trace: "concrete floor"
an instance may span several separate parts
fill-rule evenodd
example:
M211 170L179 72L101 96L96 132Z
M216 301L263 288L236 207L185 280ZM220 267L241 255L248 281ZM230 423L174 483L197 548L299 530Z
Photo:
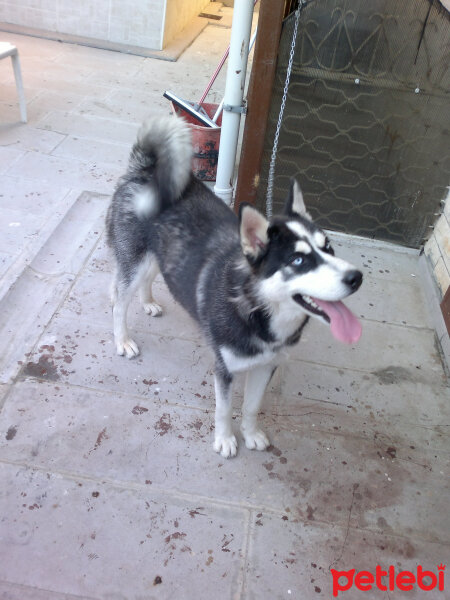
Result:
M237 459L226 461L212 451L214 405L211 355L193 324L159 281L156 298L165 307L165 317L150 320L135 302L130 311L130 326L143 353L133 362L114 355L108 294L111 266L104 242L104 214L117 178L122 172L139 123L149 113L168 111L160 92L166 88L193 100L198 97L228 42L230 29L208 26L176 64L9 34L1 36L19 47L28 103L29 124L20 124L10 61L0 62L0 175L0 335L4 345L0 361L0 600L102 599L106 600L199 599L332 599L332 569L375 572L376 565L415 572L418 565L434 572L450 558L449 483L450 395L415 252L336 235L336 250L363 269L366 283L348 303L363 319L364 335L356 347L347 348L334 341L325 326L313 322L270 386L263 420L273 443L266 453L250 452L241 444ZM362 596L372 599L443 599L446 593L415 588L411 591L375 590ZM338 597L361 600L362 592L353 587ZM222 95L224 72L212 95L213 102ZM237 382L235 394L237 422L242 386Z

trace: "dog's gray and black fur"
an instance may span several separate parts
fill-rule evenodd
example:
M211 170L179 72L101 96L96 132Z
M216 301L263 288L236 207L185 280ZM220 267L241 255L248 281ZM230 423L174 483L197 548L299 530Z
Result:
M239 218L201 182L191 174L191 143L189 127L180 119L169 117L149 120L143 124L131 153L127 172L119 181L107 215L108 242L114 252L116 271L112 293L115 341L118 353L131 358L139 353L136 343L128 335L126 316L129 301L138 287L145 311L154 316L161 315L162 309L153 299L151 285L160 270L173 296L196 320L214 353L216 362L215 375L216 410L214 449L225 457L235 456L237 449L237 442L232 430L231 386L234 372L247 371L241 428L247 448L263 450L270 444L267 435L257 426L257 417L265 389L278 363L278 356L282 348L297 343L310 315L330 324L335 336L347 342L355 342L359 335L356 319L339 301L359 288L363 275L351 265L336 257L324 232L314 225L305 209L300 189L294 180L283 214L269 221L250 205L241 205Z

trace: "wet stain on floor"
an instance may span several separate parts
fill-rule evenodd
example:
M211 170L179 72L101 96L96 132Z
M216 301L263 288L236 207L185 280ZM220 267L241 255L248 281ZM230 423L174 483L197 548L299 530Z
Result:
M6 435L5 437L7 441L9 441L13 440L17 433L17 426L11 426L7 431Z
M39 358L37 362L28 362L22 370L22 374L27 377L43 379L50 381L56 381L60 379L57 368L51 355L47 354L42 354Z
M172 427L171 423L170 414L168 413L164 413L159 420L155 423L154 427L160 436L162 436L166 435L170 431Z

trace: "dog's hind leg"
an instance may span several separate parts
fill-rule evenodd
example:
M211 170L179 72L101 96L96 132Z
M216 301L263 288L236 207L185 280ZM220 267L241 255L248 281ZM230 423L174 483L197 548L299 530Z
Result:
M111 282L110 289L110 297L111 305L114 306L117 300L117 275L118 274L114 273L113 278Z
M127 312L130 301L140 282L140 273L135 273L134 277L130 278L121 278L119 271L115 276L112 287L113 317L114 336L117 353L122 356L126 355L127 358L133 358L139 354L139 350L137 344L129 335L127 325Z
M216 372L214 377L215 385L216 406L215 413L215 433L214 450L219 453L225 458L234 457L237 452L237 441L232 430L232 397L231 393L232 381L232 376L227 372L220 368L216 368Z
M262 405L262 402L265 390L275 370L274 365L262 365L247 372L244 394L244 401L242 409L243 413L242 420L241 429L247 449L265 450L270 444L268 437L263 430L258 427L257 417Z
M159 272L159 268L156 260L153 256L148 256L147 270L142 280L140 288L140 300L143 306L145 312L149 315L154 317L161 316L163 311L162 307L157 303L155 301L153 297L152 290L153 281Z

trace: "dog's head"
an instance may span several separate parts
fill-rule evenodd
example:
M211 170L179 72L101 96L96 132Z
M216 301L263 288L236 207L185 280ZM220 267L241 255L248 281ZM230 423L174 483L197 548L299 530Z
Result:
M356 342L361 334L361 327L359 322L341 300L357 291L362 282L362 273L349 263L336 257L326 234L314 224L306 210L300 188L297 182L293 180L283 214L275 217L270 222L250 204L242 204L240 208L240 232L242 251L260 280L259 291L263 299L281 311L285 307L292 311L298 310L331 325L332 334L339 340L348 343Z

